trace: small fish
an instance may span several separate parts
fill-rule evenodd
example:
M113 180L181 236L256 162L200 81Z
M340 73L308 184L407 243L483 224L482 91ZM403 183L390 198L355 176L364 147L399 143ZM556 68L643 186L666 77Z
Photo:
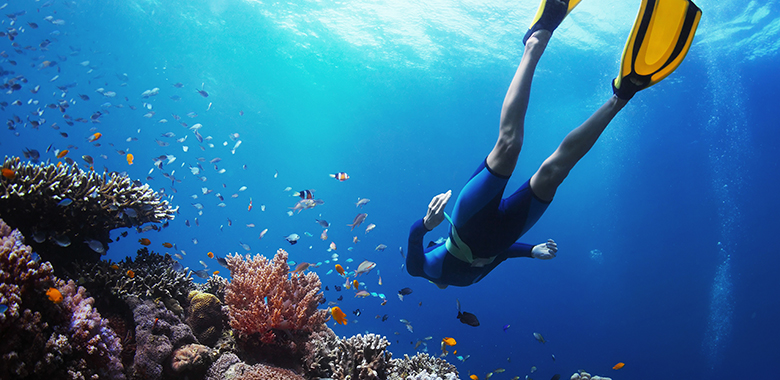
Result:
M82 155L82 159L88 164L90 165L94 164L94 160L91 156L87 155Z
M298 196L302 199L313 199L313 192L316 190L310 189L306 190L302 190L298 192L293 193L293 196Z
M539 333L534 332L533 335L535 339L541 343L546 343L546 341L544 337Z
M330 225L330 223L325 220L317 219L315 219L316 223L317 223L324 228L328 228Z
M360 309L355 309L352 313L356 316L360 316L361 314L361 313Z
M127 162L129 165L133 165L133 162L134 158L133 154L129 153L128 153L126 157Z
M530 370L530 373L533 373L537 371L537 367L536 366L532 366Z
M456 299L458 312L457 317L461 322L470 326L476 327L480 325L480 324L477 318L474 314L467 312L461 312L461 307L460 303L458 299Z
M336 242L331 242L329 246L329 249L335 251L337 248L336 244L334 243Z
M354 279L352 283L352 287L356 290L358 290L359 286L359 281L358 283L357 279Z
M196 90L199 94L205 98L209 96L209 94L204 90Z
M243 249L247 250L245 251L250 251L251 249L251 247L247 244L239 242L239 243Z
M166 248L172 248L173 246L172 244L168 242L165 242L161 244Z
M561 376L560 374L556 374L552 376L551 380L558 380L562 377Z
M620 362L618 363L612 367L614 371L615 370L618 370L624 367L626 363Z
M60 151L59 150L56 154L57 159L58 158L62 158L66 156L68 154L69 150L65 149Z
M11 180L15 179L16 175L16 173L14 170L6 168L3 168L2 171L2 176L7 179L10 180Z
M66 247L70 246L71 242L69 238L68 237L63 235L64 236L58 236L54 237L54 241L60 246L62 247Z
M511 325L507 324L502 327L504 332L505 332L511 327L509 326Z
M183 256L182 255L178 253L174 253L174 255L173 256L179 260L183 260Z
M377 265L375 262L367 261L369 260L364 260L358 267L355 271L355 274L358 275L370 272Z
M265 235L267 233L268 229L267 228L262 231L261 231L259 235L259 239L262 239Z
M353 220L353 224L347 224L347 225L352 227L351 230L354 230L354 228L360 225L365 219L368 215L367 213L359 213Z
M141 238L137 241L141 244L145 246L147 246L151 244L151 243L150 239L146 238Z
M474 374L473 374L468 377L472 380L479 380L478 376Z
M359 290L355 295L355 297L362 298L364 298L370 296L370 294L368 291L364 290Z
M85 241L89 247L91 249L96 252L101 254L105 253L105 248L102 242L92 239L90 239Z
M443 343L448 346L454 346L456 345L456 341L454 338L448 337L446 337L442 339L442 343Z
M208 257L210 258L214 258L214 256L213 252L209 251L207 254Z
M411 294L414 291L410 288L406 287L398 291L398 294L399 300L403 301L404 296Z
M207 279L210 277L209 273L206 269L202 269L202 270L193 271L194 274L203 279Z
M298 241L300 238L301 237L297 234L293 233L285 237L284 239L290 243L291 245L295 245Z
M387 246L383 244L379 244L375 249L377 251L384 251L387 247Z
M365 205L370 202L370 199L366 198L358 198L358 202L356 203L356 207L360 207L361 208Z
M324 229L320 237L323 241L328 239L328 234L327 236L328 229Z
M345 181L350 178L348 174L344 172L340 172L335 174L330 174L330 177L333 178L337 179L337 180L342 182Z
M222 257L216 256L217 263L226 268L229 268L226 259Z
M311 264L306 262L301 262L303 263L298 264L294 270L290 270L289 274L290 273L299 273L303 272L307 269L308 269Z
M102 133L98 132L95 133L89 137L88 137L87 141L91 143L99 139L102 135Z
M135 272L132 270L128 270L126 273L127 276L131 278L131 279L135 277Z
M46 292L48 299L52 302L56 304L62 302L63 298L63 297L60 291L54 287L50 287Z
M336 264L335 267L336 272L340 275L343 276L345 276L345 271L343 267L339 264ZM338 290L339 290L338 286L337 289Z
M376 226L376 225L372 223L368 225L365 231L365 235L366 234L373 230Z
M334 307L332 308L331 308L330 312L334 319L338 324L346 325L347 323L346 314L338 307Z

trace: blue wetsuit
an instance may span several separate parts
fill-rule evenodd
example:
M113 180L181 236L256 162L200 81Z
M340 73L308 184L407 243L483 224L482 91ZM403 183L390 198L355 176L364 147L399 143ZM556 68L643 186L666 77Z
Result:
M530 180L525 182L515 193L505 199L501 197L510 178L492 172L484 160L462 190L455 203L448 241L425 249L423 239L428 230L421 219L414 223L410 231L406 267L410 275L428 279L438 284L460 286L467 286L479 281L499 264L508 258L517 257L532 257L532 245L515 242L536 223L551 202L546 202L537 197L530 188ZM469 259L485 259L493 257L493 261L481 267L472 266Z

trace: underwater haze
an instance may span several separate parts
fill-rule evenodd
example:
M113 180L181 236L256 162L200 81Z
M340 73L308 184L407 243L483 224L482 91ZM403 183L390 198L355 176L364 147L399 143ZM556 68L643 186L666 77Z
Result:
M347 326L328 324L341 337L369 331L388 337L394 358L424 350L438 356L442 337L455 337L457 353L446 356L464 379L495 372L492 379L565 377L580 369L616 380L666 378L691 379L774 378L780 355L780 288L776 279L780 256L772 238L780 227L777 102L780 98L780 1L696 1L704 15L686 60L668 79L638 94L612 122L590 153L571 172L543 217L520 241L534 245L554 238L560 249L555 260L510 259L474 286L441 290L426 280L409 276L403 266L410 225L424 215L432 196L452 189L456 195L495 143L502 101L523 52L522 38L538 6L538 1L421 0L325 1L167 0L6 0L1 28L21 30L14 40L0 39L5 82L20 74L29 80L21 91L0 94L4 121L17 115L23 120L0 134L0 153L20 157L24 148L39 150L42 159L56 162L55 151L64 149L84 169L83 154L93 157L95 171L119 171L150 185L180 210L170 226L158 232L114 231L106 260L134 256L141 238L150 238L152 251L183 254L184 267L226 271L206 252L273 255L279 247L289 251L291 261L317 263L326 298L347 312ZM641 1L584 0L556 30L534 76L523 150L508 189L513 191L530 177L564 137L612 95L610 84ZM337 263L352 271L365 259L378 263L371 272L358 278L373 295L362 299L334 288L345 281L333 269ZM62 99L73 101L68 113L88 119L100 110L99 122L67 124L58 110L45 107ZM325 204L290 214L299 199L293 193L309 189ZM482 323L474 328L457 320L456 299ZM361 212L369 215L353 232L348 225ZM443 225L427 235L426 241L447 236ZM317 218L331 223L325 241ZM283 239L292 233L301 237L295 246ZM414 291L400 300L397 292L406 286ZM341 171L350 175L344 182L330 177ZM100 131L100 147L86 140ZM355 207L359 197L371 199L363 208ZM190 127L198 123L202 143ZM46 119L36 128L29 120ZM158 87L157 95L141 96Z

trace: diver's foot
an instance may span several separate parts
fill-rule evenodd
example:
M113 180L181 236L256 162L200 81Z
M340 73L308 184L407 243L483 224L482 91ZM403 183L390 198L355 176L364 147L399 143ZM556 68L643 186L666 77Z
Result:
M540 30L546 30L552 33L560 24L566 16L569 10L569 0L541 0L541 2L533 23L529 28L523 39L524 45L534 32Z

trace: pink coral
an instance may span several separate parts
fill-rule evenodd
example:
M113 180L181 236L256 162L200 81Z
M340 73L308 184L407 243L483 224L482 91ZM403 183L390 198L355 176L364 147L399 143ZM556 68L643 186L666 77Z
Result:
M289 268L287 264L288 254L280 248L272 261L260 255L251 258L247 255L246 260L238 254L228 256L227 260L231 273L232 279L226 290L225 300L229 308L230 325L237 331L245 335L259 334L263 343L272 343L277 338L273 330L302 331L315 331L322 328L327 317L327 312L317 308L321 296L321 281L315 272L289 274Z

